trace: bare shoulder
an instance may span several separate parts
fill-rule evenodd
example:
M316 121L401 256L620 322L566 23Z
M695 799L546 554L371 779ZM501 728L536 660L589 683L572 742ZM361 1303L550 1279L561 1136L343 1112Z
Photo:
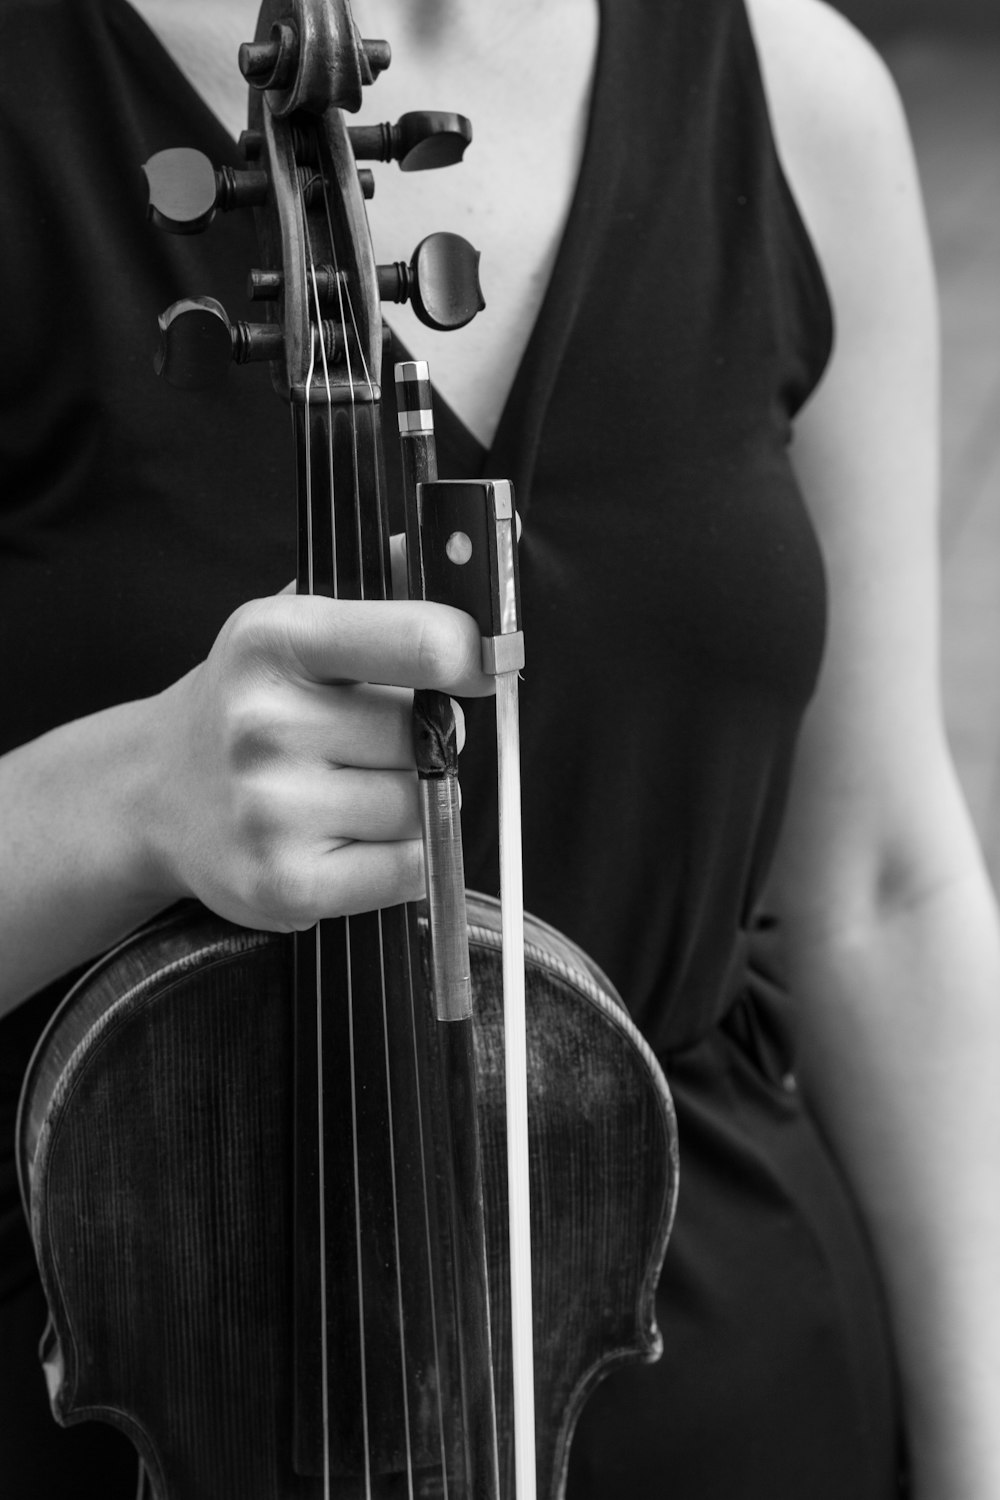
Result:
M819 139L831 130L840 133L846 127L865 135L874 127L889 128L900 122L901 113L892 77L878 52L844 16L822 0L744 0L760 56L765 84L780 127L782 121Z
M811 67L814 71L812 83L830 75L833 62L843 69L879 72L884 70L877 51L843 15L824 0L744 0L758 41L767 54L767 61L781 64L782 60L798 69Z
M894 450L911 452L915 470L906 489L911 497L927 495L936 466L937 322L934 277L918 175L903 109L891 76L875 49L837 12L821 0L745 0L756 40L779 155L824 269L834 308L836 352L823 384L797 423L796 462L821 533L858 523L863 487L839 474L844 464L830 465L831 450L848 445L870 472ZM891 509L880 503L878 510L891 525Z
M843 16L821 0L745 0L757 46L779 154L822 256L835 249L846 218L856 224L876 204L880 216L903 200L913 202L916 181L905 118L893 80L879 54Z

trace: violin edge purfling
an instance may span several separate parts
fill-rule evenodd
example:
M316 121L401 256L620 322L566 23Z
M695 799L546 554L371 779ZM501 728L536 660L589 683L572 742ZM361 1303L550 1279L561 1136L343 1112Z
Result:
M286 1426L290 1372L288 1187L275 1201L273 1171L291 1149L291 1123L278 1098L292 1065L291 939L237 928L192 904L170 913L104 959L67 997L39 1045L25 1088L18 1129L20 1171L52 1319L45 1350L55 1415L66 1424L96 1417L127 1432L149 1468L156 1500L186 1500L236 1484L248 1500L322 1496L322 1480L294 1475ZM589 1391L620 1362L655 1360L661 1345L652 1302L677 1198L677 1143L670 1096L649 1048L614 991L576 945L528 916L529 1051L538 1065L533 1073L531 1151L533 1242L536 1246L536 1368L540 1495L561 1496L573 1428ZM495 901L468 893L486 1186L491 1305L504 1497L509 1490L509 1341L505 1336L503 1078L498 971L499 915ZM178 1118L186 1121L184 1167L168 1185L157 1178L167 1133ZM155 1358L128 1350L136 1305L151 1319ZM219 1223L217 1203L236 1192L257 1211L240 1213L239 1235ZM246 966L267 972L266 999L246 1012ZM166 1403L175 1432L171 1444L156 1439L147 1405ZM238 1132L230 1118L241 1099L254 1102ZM212 1007L213 1053L204 1052L205 1006ZM151 1301L146 1281L158 1266L164 1289ZM344 1481L334 1493L346 1500L364 1492ZM188 1252L180 1257L164 1248L178 1233ZM643 1176L621 1170L638 1159L648 1164ZM235 1355L234 1367L220 1366L220 1350ZM120 1086L123 1057L131 1087ZM190 1484L190 1463L205 1476ZM428 962L422 918L422 962Z

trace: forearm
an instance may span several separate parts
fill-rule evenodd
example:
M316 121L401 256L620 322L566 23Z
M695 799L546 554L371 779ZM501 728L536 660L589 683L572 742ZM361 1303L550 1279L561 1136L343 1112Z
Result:
M425 886L413 752L410 689L424 687L465 695L492 690L492 680L482 672L479 628L467 614L421 602L344 601L284 595L243 605L227 620L205 662L158 695L71 723L0 760L0 892L0 1010L7 1009L47 982L102 950L168 903L188 895L242 926L279 931L305 930L321 919L417 900Z
M975 871L913 903L892 906L862 928L790 946L792 990L802 998L803 1034L802 1076L806 1094L852 1183L874 1242L888 1297L899 1359L918 1500L983 1500L1000 1494L1000 1448L996 1431L1000 1405L1000 964L994 909L985 881Z
M143 832L148 823L153 723L148 701L122 705L66 725L0 758L0 892L0 1013L5 1012L42 986L108 947L180 894L171 890L148 857Z

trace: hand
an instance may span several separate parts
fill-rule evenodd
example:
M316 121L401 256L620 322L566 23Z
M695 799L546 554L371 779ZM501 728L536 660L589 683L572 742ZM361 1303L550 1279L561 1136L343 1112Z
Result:
M285 595L244 605L227 621L206 661L149 704L157 722L153 802L145 834L149 858L170 898L193 894L217 913L243 925L282 931L307 928L320 919L418 898L425 886L410 725L411 688L428 687L472 696L492 691L492 680L480 671L480 640L473 620L457 611L429 604L340 601Z

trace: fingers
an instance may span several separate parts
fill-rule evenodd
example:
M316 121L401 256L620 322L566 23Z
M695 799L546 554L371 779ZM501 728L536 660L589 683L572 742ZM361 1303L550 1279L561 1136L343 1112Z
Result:
M229 754L234 772L247 773L284 764L294 767L351 765L373 769L407 769L413 767L411 691L358 683L329 686L320 683L272 681L243 684L230 709L227 730Z
M200 896L213 910L239 924L275 931L303 931L328 918L353 915L420 899L425 889L423 849L419 839L393 843L349 843L305 855L296 850L250 864L238 886L209 886Z
M146 823L147 862L167 889L196 896L218 913L244 925L289 930L331 916L417 898L424 886L412 734L412 688L419 686L474 693L492 691L493 682L480 671L478 627L461 612L414 602L339 601L285 594L247 604L227 620L207 660L158 696L150 783L156 790ZM464 722L456 704L459 745L464 741Z
M351 915L421 899L426 886L422 844L418 840L397 845L381 844L362 844L350 846L350 867L348 872L346 859L342 859L341 868L334 872L338 858L336 854L320 864L317 874L320 904L326 915Z
M266 863L276 851L299 850L306 859L318 852L331 852L349 843L393 843L420 838L421 831L416 779L410 771L364 771L350 766L323 770L305 769L291 776L286 770L280 777L264 773L243 783L235 812L242 843Z
M283 669L285 661L292 661L302 677L319 683L368 682L418 688L436 688L456 696L481 696L494 692L494 681L481 669L481 642L475 621L460 611L419 601L368 601L334 600L321 597L281 595L243 607L228 623L240 650L256 658L261 666Z
M350 766L374 770L412 770L414 763L411 691L363 684L327 685L308 683L291 692L278 684L243 693L231 716L229 755L234 772L247 773L284 763L301 765ZM456 723L457 744L460 752L465 742L465 719L460 704L450 699Z

